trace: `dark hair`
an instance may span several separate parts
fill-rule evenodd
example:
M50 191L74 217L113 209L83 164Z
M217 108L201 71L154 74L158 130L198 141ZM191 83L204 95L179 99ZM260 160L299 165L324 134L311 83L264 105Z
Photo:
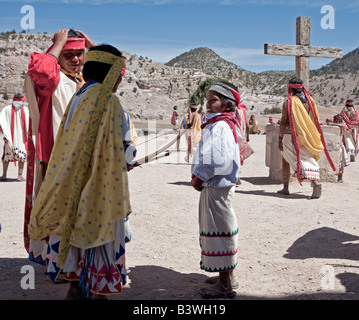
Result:
M84 64L83 71L83 77L85 81L92 80L101 83L103 82L106 76L111 68L110 64L103 63L101 62L89 61ZM119 57L123 57L122 53L117 49L114 47L110 45L103 44L103 45L96 46L89 49L89 51L95 50L98 51L102 51L107 52Z
M72 29L70 29L68 33L68 38L83 38L82 34Z
M303 82L300 78L294 77L289 80L289 84L303 84ZM292 89L292 90L294 94L298 94L304 91L302 90L304 89Z
M14 96L14 98L23 98L24 96L25 95L21 92L16 92Z
M303 84L303 82L300 78L294 77L289 80L289 84Z

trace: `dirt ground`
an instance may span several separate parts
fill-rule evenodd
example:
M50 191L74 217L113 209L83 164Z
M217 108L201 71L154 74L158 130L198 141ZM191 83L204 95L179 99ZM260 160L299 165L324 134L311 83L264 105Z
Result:
M359 187L359 163L353 162L344 171L344 183L323 183L322 198L310 201L311 189L309 182L301 186L294 180L290 186L291 195L283 196L276 193L283 186L268 179L269 169L265 165L265 135L250 135L250 143L255 152L245 163L241 170L242 185L236 187L234 206L239 226L239 246L238 265L235 270L239 286L235 300L357 300L359 296L359 225L357 199ZM109 300L202 300L197 291L206 285L203 281L210 275L199 268L200 252L198 237L198 207L199 193L190 186L190 166L184 160L186 144L182 138L180 152L176 153L172 145L169 156L135 169L129 173L130 189L133 212L130 217L132 240L126 247L126 262L129 269L129 282L124 286L122 295L111 296ZM28 260L23 244L23 218L25 194L25 182L16 182L17 168L11 163L8 174L8 181L0 183L0 287L0 300L63 300L69 284L53 284L44 276L45 268ZM22 289L21 282L24 275L21 271L23 266L32 266L35 271L35 289ZM170 129L159 134L156 139L148 138L147 144L157 148L174 137ZM145 151L144 137L140 135L138 144L139 154Z

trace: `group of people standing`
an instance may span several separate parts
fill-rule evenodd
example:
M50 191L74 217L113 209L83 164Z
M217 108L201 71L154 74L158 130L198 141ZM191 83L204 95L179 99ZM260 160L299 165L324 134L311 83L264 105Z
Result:
M96 45L84 32L66 29L61 29L54 34L52 46L44 53L32 53L25 81L25 94L15 94L11 108L4 109L0 115L0 123L5 139L2 180L6 180L6 169L10 161L19 161L18 181L22 181L23 163L27 161L24 234L25 247L31 260L46 265L46 275L54 282L70 282L66 298L74 300L86 298L101 299L110 294L120 293L127 280L125 259L126 243L131 238L128 221L131 210L127 173L134 168L133 156L135 152L131 147L136 139L135 130L128 114L122 107L116 92L125 74L126 62L121 52L111 45ZM187 162L191 163L191 183L194 189L200 192L199 209L199 228L201 252L201 269L210 272L218 272L218 276L209 277L206 282L212 285L199 290L203 298L233 298L239 285L234 276L238 250L238 225L232 205L241 167L253 151L249 145L249 122L238 89L230 82L214 81L207 92L206 115L194 104L190 105L179 127L187 131ZM321 190L318 161L320 154L324 150L334 170L320 126L317 108L300 79L291 79L280 123L279 148L283 153L283 173L284 189L278 192L289 195L289 168L296 172L299 183L306 179L313 182L313 198L319 198ZM174 129L178 129L178 107L174 107L172 122ZM349 119L349 126L355 126L353 115L342 115L343 121ZM348 113L353 105L347 102ZM26 95L28 107L23 106ZM358 139L354 144L357 152Z

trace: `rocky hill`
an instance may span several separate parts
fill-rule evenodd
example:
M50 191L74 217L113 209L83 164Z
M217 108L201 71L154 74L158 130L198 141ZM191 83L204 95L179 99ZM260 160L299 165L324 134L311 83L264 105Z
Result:
M206 79L215 77L227 79L237 85L241 94L245 91L249 93L246 103L249 114L261 114L275 112L280 112L283 100L286 95L288 81L295 73L270 71L257 74L243 69L225 60L208 48L196 48L173 59L164 65L138 55L123 52L127 59L127 68L125 77L117 93L123 105L135 119L170 119L173 105L178 105L180 113L184 113L190 96L197 88L200 82ZM0 110L6 105L10 103L14 92L23 90L23 83L30 55L34 52L44 52L52 43L52 35L7 32L0 34L0 104ZM323 68L311 72L311 91L319 106L324 107L333 107L341 105L348 97L359 101L359 48L341 59L335 60Z
M317 70L312 71L312 75L314 76L323 74L350 73L356 72L359 71L359 48L358 48L354 50L345 55L344 55L342 59L336 59L330 63Z
M0 108L1 108L10 101L16 91L22 91L24 78L26 74L29 59L32 52L44 52L51 44L52 35L42 34L29 34L23 33L17 34L14 32L0 33Z
M326 106L333 106L343 105L348 98L358 102L359 98L359 48L358 48L344 55L342 59L337 59L317 70L311 71L312 83L311 89L319 104Z
M183 54L169 61L167 65L189 68L196 67L210 75L221 76L231 81L243 90L249 90L252 97L258 97L263 98L263 95L267 95L271 99L278 100L272 96L279 97L285 97L287 93L287 86L289 79L295 75L295 71L271 71L263 72L258 74L247 71L223 59L211 50L207 48L197 48ZM317 70L311 70L310 91L320 107L330 107L342 105L349 98L355 100L359 100L359 48L347 54L341 59L336 59L327 65ZM257 100L255 105L258 105Z
M248 89L251 84L251 80L256 79L256 74L245 70L238 66L232 63L227 61L222 58L212 50L208 48L197 48L184 53L176 57L169 61L166 65L169 66L185 68L192 68L199 69L210 76L228 79L238 79L236 85L240 88Z

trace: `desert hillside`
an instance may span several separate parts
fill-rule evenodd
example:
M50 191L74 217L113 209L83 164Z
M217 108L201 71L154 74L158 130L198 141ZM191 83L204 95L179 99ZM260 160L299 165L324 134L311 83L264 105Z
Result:
M212 50L207 48L197 48L176 57L164 65L142 56L138 53L123 52L127 59L127 66L126 75L117 93L123 105L130 114L134 120L146 120L153 119L166 121L170 118L173 106L178 104L180 114L185 114L189 99L201 82L209 78L219 78L226 79L237 85L241 94L247 91L249 95L245 101L249 114L262 115L279 113L287 91L288 80L293 76L295 72L271 71L258 73L249 72L234 64L223 59ZM6 105L10 103L14 92L23 90L23 83L30 57L33 52L44 52L52 43L50 34L42 34L18 33L11 31L0 33L0 78L0 110ZM337 59L320 69L311 71L310 90L319 107L339 109L348 98L359 100L359 48L341 58Z

